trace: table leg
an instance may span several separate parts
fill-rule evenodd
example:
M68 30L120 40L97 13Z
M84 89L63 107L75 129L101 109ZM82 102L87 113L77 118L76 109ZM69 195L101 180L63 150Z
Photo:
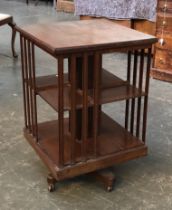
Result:
M13 23L9 23L9 27L10 26L12 30L12 34L11 43L12 54L14 58L17 58L18 56L15 50L15 43L16 35L15 24Z
M18 56L15 50L15 41L16 35L16 31L13 27L12 29L12 36L11 43L12 53L14 58L17 58Z

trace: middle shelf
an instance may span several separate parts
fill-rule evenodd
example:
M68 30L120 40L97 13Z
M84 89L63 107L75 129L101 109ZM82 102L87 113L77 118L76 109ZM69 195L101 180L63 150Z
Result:
M142 91L128 83L128 82L121 79L109 72L103 69L102 74L102 79L100 88L100 92L99 105L117 101L144 96L145 96L145 92ZM48 75L50 76L45 76L37 77L36 80L37 94L43 99L53 108L57 111L58 111L58 80L56 75ZM68 74L64 74L64 110L70 110L71 108L71 86L68 80ZM82 108L83 100L83 92L81 89L77 89L76 94L76 108L78 109ZM88 102L88 106L93 106L94 104L94 98L93 100L94 91L90 88L88 91L88 99L87 97Z

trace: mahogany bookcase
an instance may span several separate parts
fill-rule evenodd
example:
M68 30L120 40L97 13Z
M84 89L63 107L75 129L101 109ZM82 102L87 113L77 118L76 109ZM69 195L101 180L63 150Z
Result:
M23 87L24 109L25 122L24 135L34 149L51 172L51 176L47 178L50 192L54 190L55 182L80 175L85 174L112 166L119 163L138 158L147 154L147 146L145 145L147 113L149 82L149 78L151 59L151 47L157 40L156 38L113 23L107 20L97 20L74 21L45 24L38 24L22 27L17 26L16 30L20 33ZM102 56L107 53L113 53L116 52L124 52L128 54L128 58L126 72L126 79L119 78L102 67ZM57 63L57 70L54 75L49 75L38 77L36 75L35 60L35 48L37 47L48 53L56 59ZM102 105L109 103L116 102L122 100L126 103L124 125L122 126L116 122L103 111ZM38 123L37 100L39 96L57 112L57 120ZM68 71L64 72L64 59L68 59ZM107 189L112 190L112 182L107 182ZM145 56L145 51L148 52Z

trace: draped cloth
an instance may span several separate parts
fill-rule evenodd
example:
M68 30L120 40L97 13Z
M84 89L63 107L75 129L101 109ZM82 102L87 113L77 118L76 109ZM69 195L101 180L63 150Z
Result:
M156 17L156 14L157 0L74 0L75 4L75 14L78 15L83 15L99 17L105 17L111 19L145 19L153 21L155 21Z

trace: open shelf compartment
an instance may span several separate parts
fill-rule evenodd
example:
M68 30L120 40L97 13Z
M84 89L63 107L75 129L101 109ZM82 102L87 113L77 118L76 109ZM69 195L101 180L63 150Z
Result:
M146 94L140 90L132 85L128 84L128 82L121 79L109 72L103 69L102 74L102 83L101 87L99 105L117 101L144 96ZM53 108L57 111L58 111L58 99L57 76L55 75L51 75L47 76L44 76L36 78L37 94L42 98ZM70 110L71 108L71 88L70 84L68 80L68 74L64 74L64 110ZM82 108L82 101L83 93L81 89L78 89L76 93L76 108L78 109ZM88 106L93 106L94 102L93 101L93 91L89 89L88 98Z
M102 86L101 88L103 89L117 87L123 85L127 85L128 83L128 82L121 79L108 71L104 69L102 69ZM36 77L36 82L37 92L51 88L56 88L58 84L58 78L56 74L52 74L54 75L49 75ZM69 84L69 77L68 73L65 73L64 76L64 85L67 84Z
M99 134L97 138L98 146L98 157L103 157L114 154L117 154L121 152L133 151L134 154L137 150L144 147L146 152L146 147L143 142L134 136L126 130L123 127L113 120L107 115L102 112L102 122L100 128ZM51 121L38 124L39 147L48 158L55 164L57 164L58 156L58 122L56 119L55 121ZM70 149L71 141L71 136L68 128L69 124L69 120L65 117L64 124L64 161L65 165L70 164L70 160L71 148ZM81 142L77 140L75 142L75 154L76 162L82 162ZM92 138L87 138L87 151L88 159L94 159L93 152L93 147L94 147ZM26 128L25 132L27 138L33 138L28 134L28 130Z

